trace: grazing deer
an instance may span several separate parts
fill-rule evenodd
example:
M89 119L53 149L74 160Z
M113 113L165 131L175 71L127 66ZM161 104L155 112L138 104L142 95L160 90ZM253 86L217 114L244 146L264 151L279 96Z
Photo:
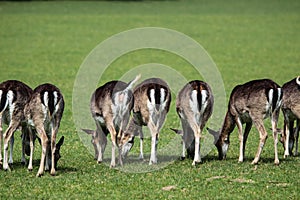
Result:
M284 128L281 140L283 143L285 151L284 153L284 157L285 157L289 156L292 152L294 144L295 142L296 144L294 155L298 155L298 143L300 124L300 76L298 76L298 77L286 83L282 86L283 93L282 104L282 109L284 117ZM294 128L294 123L296 120L296 128Z
M23 134L27 129L26 123L22 123L25 121L24 112L24 107L28 102L33 92L31 88L25 84L19 81L13 80L8 80L0 84L0 149L2 149L2 134L3 128L2 123L9 125L4 134L4 150L3 169L6 170L10 169L8 163L13 163L12 152L13 154L13 149L14 133L20 126ZM8 162L8 143L10 140L10 157ZM28 167L29 170L32 170L32 155ZM29 144L31 150L33 147L33 138ZM2 154L0 151L0 162L2 165ZM25 157L22 156L22 162L26 163L25 162ZM25 148L24 144L22 148Z
M228 106L228 110L226 114L222 128L217 132L209 129L209 132L214 135L216 143L215 144L219 153L219 159L225 159L230 141L229 140L230 134L234 129L235 125L237 125L239 134L240 145L239 158L239 162L243 162L246 142L253 123L260 134L260 140L257 152L252 164L257 164L259 160L261 153L268 135L264 126L263 120L270 116L271 118L274 142L275 160L275 164L279 164L277 148L278 139L276 131L282 97L282 91L278 84L268 79L263 79L261 80L254 80L241 85L236 86L233 90L231 94ZM244 134L243 133L243 124L246 123Z
M116 166L115 159L116 161L115 152L116 147L120 148L119 149L119 156L118 160L120 165L123 165L121 155L121 149L119 145L122 135L128 123L130 115L133 105L133 95L131 90L133 86L139 79L141 75L137 75L135 79L128 83L120 81L111 81L98 88L92 95L90 106L92 115L95 121L97 127L96 131L84 129L81 129L85 132L92 135L92 143L94 147L95 151L95 157L100 164L103 160L103 155L106 147L107 141L107 136L109 132L111 136L112 146L112 155L110 167L112 168Z
M171 129L182 135L183 142L183 146L182 159L186 158L185 157L185 151L187 148L188 156L194 158L192 165L196 165L196 163L201 163L200 146L200 140L203 128L208 120L212 113L213 109L214 98L210 87L207 83L198 80L194 80L185 85L179 93L177 97L176 104L176 110L181 122L183 131L179 131L175 129Z
M134 98L133 117L130 121L128 128L124 134L121 140L122 150L122 155L125 156L133 146L134 137L139 134L140 136L140 158L143 159L143 137L142 126L148 126L151 133L151 154L150 158L149 165L157 163L157 155L156 155L160 129L161 129L164 122L167 114L169 110L171 99L171 93L169 88L166 82L158 78L151 78L144 81L137 86L134 90Z
M25 115L29 125L33 127L36 131L41 140L42 152L39 170L38 169L37 177L43 176L44 170L48 170L51 167L50 175L56 175L55 164L55 152L57 151L56 140L57 134L60 124L64 109L64 100L62 95L59 89L55 86L51 84L47 83L38 86L34 90L31 98L29 102L25 107ZM30 135L33 135L32 130L30 127ZM51 154L48 153L50 150ZM51 159L48 158L51 156Z

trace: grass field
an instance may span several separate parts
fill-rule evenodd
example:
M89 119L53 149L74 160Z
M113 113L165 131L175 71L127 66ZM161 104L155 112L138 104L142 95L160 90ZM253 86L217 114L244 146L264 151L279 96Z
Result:
M9 172L0 170L0 199L7 199L101 199L264 199L268 198L279 199L299 199L300 186L300 156L283 159L283 145L278 144L281 164L277 167L273 163L274 159L273 140L270 133L259 164L255 166L250 164L256 152L259 135L254 127L251 132L246 150L246 158L244 163L238 163L238 138L236 129L231 136L231 144L226 161L218 161L215 147L203 160L204 164L192 168L192 160L176 161L162 169L145 173L128 173L111 169L105 164L96 164L92 155L83 144L75 128L72 114L72 92L77 73L86 56L101 42L113 35L133 28L152 27L161 27L176 30L192 38L202 45L217 65L223 79L227 97L235 85L254 79L269 77L281 85L299 75L300 51L300 2L295 0L285 1L233 1L209 1L183 0L181 1L133 1L123 2L117 1L67 2L0 2L0 81L11 79L21 80L33 88L44 82L50 82L59 87L64 95L66 104L59 135L65 135L65 143L61 150L62 157L58 164L58 176L52 177L47 173L41 178L36 178L40 156L40 147L37 143L34 158L34 171L30 172L20 164L21 152L19 133L16 134L13 171ZM129 53L115 60L104 73L98 85L114 79L118 79L134 67L147 63L160 63L171 67L188 80L203 79L187 61L171 53L153 49L145 49ZM171 109L161 134L160 147L175 135L167 128L176 126L180 127L173 101ZM149 138L145 142L146 150L150 143ZM163 190L167 186L175 186L170 190ZM281 115L279 125L283 124ZM267 128L271 124L266 120Z

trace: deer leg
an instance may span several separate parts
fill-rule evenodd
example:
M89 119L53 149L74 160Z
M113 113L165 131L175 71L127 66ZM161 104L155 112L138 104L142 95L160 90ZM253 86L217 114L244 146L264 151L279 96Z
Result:
M18 127L18 123L17 123L13 121L12 120L9 126L4 134L4 150L3 165L3 169L5 170L9 170L8 161L8 143L10 140L13 134L17 128Z
M37 128L37 132L39 133L41 141L42 151L40 164L38 172L36 176L39 177L43 175L44 171L45 163L45 159L48 152L47 153L48 147L48 138L44 129L43 125L42 125L38 127L35 128Z
M294 141L295 143L295 149L294 156L298 156L298 143L299 135L300 123L300 119L297 119L295 133L294 132L295 136L294 135L295 139Z
M186 150L187 146L189 146L192 144L186 144L187 141L188 143L187 138L186 140L188 134L190 134L188 130L189 130L188 126L189 126L188 124L185 120L181 119L182 129L183 129L182 142L182 153L181 160L184 160L186 156Z
M149 129L151 133L151 154L150 158L149 165L155 164L157 163L156 150L157 145L158 141L158 132L157 128L154 124L151 118L150 117L148 124Z
M192 122L191 125L192 130L193 130L195 141L195 142L194 159L192 165L195 166L196 164L201 162L200 147L200 139L202 130L200 129L200 125L199 127L195 122Z
M276 166L277 165L279 164L278 154L278 150L277 147L278 141L277 124L279 114L279 110L276 110L272 115L271 124L272 122L272 128L274 143L274 150L275 158L274 162Z
M22 127L22 139L21 137L22 141L22 151L21 164L24 165L25 165L26 161L25 154L25 137L26 135L25 134L24 127Z
M95 159L97 159L97 163L101 163L103 160L103 155L106 147L107 141L106 135L104 134L101 126L99 121L95 120L97 128L95 138L95 142L96 142L95 144L97 149L98 155L99 156ZM97 141L96 139L97 137Z
M139 127L138 132L139 130L140 140L140 152L139 159L144 160L143 149L143 143L144 137L142 129L142 127Z
M265 142L268 136L262 121L257 121L253 123L255 124L255 125L260 134L260 140L257 152L255 157L253 161L252 160L252 164L257 164L260 158L261 153L263 149Z
M112 155L110 167L113 168L116 166L116 161L115 163L116 159L115 154L115 150L117 146L116 141L117 137L116 139L117 134L116 136L116 131L112 123L109 125L107 126L109 127L107 127L109 131L111 136L112 146Z
M248 122L250 123L246 123L245 131L244 131L243 146L243 157L245 157L245 152L246 142L250 131L252 127L252 122Z
M243 162L244 150L244 140L243 129L241 120L238 118L237 117L236 122L238 128L239 136L240 147L239 156L238 162Z
M13 154L14 140L14 135L13 133L10 139L10 148L9 159L8 163L11 164L13 164Z
M53 122L54 125L51 126L52 131L51 140L51 169L50 173L53 177L54 176L56 175L55 164L55 159L56 143L56 139L58 127L56 123Z
M285 133L284 138L285 136L285 142L284 147L285 145L284 158L285 158L289 156L289 147L290 133L291 128L293 132L293 124L295 123L291 122L290 123L289 117L286 113L285 115ZM273 126L272 129L273 131Z
M29 160L28 169L30 171L32 171L33 167L32 162L33 164L33 155L34 149L33 138L33 134L31 128L27 128L30 130L28 130L30 141L30 156ZM23 154L22 157L24 156L24 153L21 154ZM23 128L22 129L23 131ZM24 159L25 161L25 158Z
M2 118L2 112L0 115L0 167L2 164L2 160L3 162L2 155L2 148L3 134Z

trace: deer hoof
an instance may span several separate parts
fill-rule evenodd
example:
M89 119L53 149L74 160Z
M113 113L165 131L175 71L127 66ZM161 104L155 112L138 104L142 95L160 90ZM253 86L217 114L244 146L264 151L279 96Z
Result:
M97 161L98 164L101 164L103 162L101 161Z
M55 176L56 175L56 171L54 170L53 172L51 169L50 175Z
M253 160L251 164L254 165L258 164L258 162L254 160L254 162Z

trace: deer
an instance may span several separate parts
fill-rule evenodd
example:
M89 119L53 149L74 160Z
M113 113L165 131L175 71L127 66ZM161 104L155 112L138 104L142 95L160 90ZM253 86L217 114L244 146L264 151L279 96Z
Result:
M134 137L138 135L140 136L140 158L144 160L143 149L143 135L142 126L146 126L149 128L151 135L151 153L149 163L148 165L157 164L157 147L159 138L159 134L163 124L169 111L170 104L171 100L171 93L168 84L160 78L150 78L145 80L135 87L133 94L134 98L133 116L130 120L128 127L121 139L122 152L122 156L126 157L126 156L132 147L134 143Z
M193 157L193 161L192 165L195 166L196 164L201 162L200 147L200 141L203 129L205 126L213 111L214 98L210 86L206 83L202 81L198 80L193 80L186 84L179 92L177 96L176 103L176 110L181 122L182 130L171 129L182 136L183 149L181 159L185 159L186 154L185 152L187 149L188 157Z
M141 75L137 75L133 80L128 83L121 81L116 80L110 81L99 87L95 91L92 95L90 103L90 109L94 120L96 125L96 130L82 129L85 132L92 135L92 143L94 147L95 153L94 157L97 161L97 163L102 163L105 149L107 144L107 135L110 133L112 145L112 155L111 159L110 168L116 167L116 157L115 152L117 147L119 151L118 162L122 167L123 163L121 153L120 140L124 131L128 124L129 118L133 105L133 95L131 90L136 82L140 79Z
M14 135L15 131L19 129L21 130L23 135L25 135L27 130L27 126L25 122L24 109L25 106L28 102L33 92L29 86L22 82L15 80L8 80L1 83L0 86L0 149L2 149L2 139L4 139L3 143L4 147L3 168L5 170L10 170L9 164L13 164L13 155ZM29 143L23 144L22 142L22 149L28 148L33 149L34 144L34 140L32 137ZM32 170L32 155L30 155L30 160L28 166L28 170ZM9 125L3 136L2 130L3 132L3 123ZM24 150L23 150L21 162L25 164ZM9 161L8 158L8 144L10 140L10 150ZM0 151L0 162L2 165L2 154Z
M57 150L56 141L57 135L64 109L64 99L62 94L60 90L55 85L49 83L45 83L40 85L35 88L31 97L29 101L26 105L24 110L26 119L29 126L29 135L33 136L33 129L35 129L41 141L42 150L41 157L40 165L36 176L41 177L44 173L45 169L47 172L49 169L52 176L56 175L56 171L55 167Z
M252 164L257 164L259 160L268 135L264 125L263 120L269 117L271 118L272 129L274 141L274 147L275 157L274 161L275 165L279 164L277 145L278 141L277 125L282 99L282 90L278 84L269 79L261 79L250 81L242 85L238 85L232 90L228 105L228 109L222 126L219 131L207 130L215 137L215 145L218 150L220 160L225 159L230 142L229 138L236 125L238 127L239 139L240 144L238 161L242 163L244 159L245 147L248 136L253 123L260 134L260 139L257 152L253 161ZM245 129L243 134L243 124L246 124Z
M284 128L282 132L281 142L282 142L285 150L284 153L284 158L288 157L292 152L294 144L296 145L295 149L294 156L298 156L298 144L300 125L300 76L299 76L295 78L286 83L282 86L283 93L282 104L282 110L284 117ZM296 126L294 129L294 123L296 120Z

